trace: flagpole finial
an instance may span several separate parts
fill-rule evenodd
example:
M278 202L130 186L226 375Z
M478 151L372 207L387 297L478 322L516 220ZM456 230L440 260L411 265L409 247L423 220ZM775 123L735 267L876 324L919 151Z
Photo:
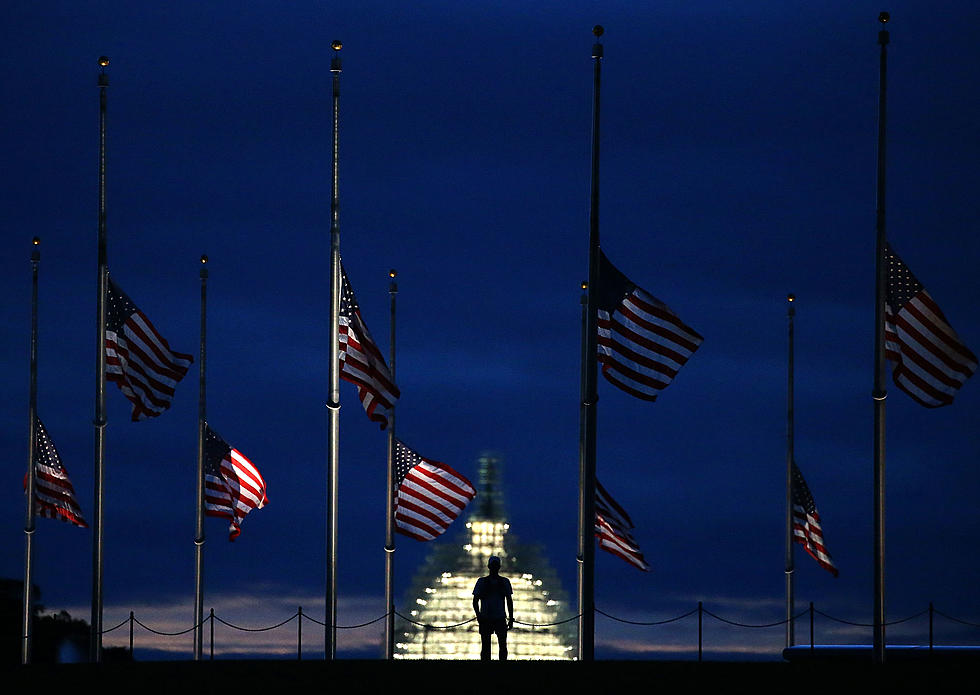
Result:
M209 260L207 254L202 254L200 258L201 269L200 270L200 276L202 280L208 277L208 273L207 266Z
M883 11L879 13L878 21L882 24L887 24L890 20L890 15L887 11Z
M31 259L34 263L40 260L40 253L39 249L40 243L40 237L35 236L32 241L32 245L33 247Z
M331 72L337 73L341 72L341 61L339 53L343 46L342 42L338 40L334 40L331 44L331 47L334 52L334 56L331 60L331 66L330 68Z
M397 270L392 268L389 272L389 277L393 279L397 277Z
M98 62L100 68L100 72L98 78L98 86L103 87L108 86L108 76L106 73L106 69L109 65L109 58L103 55L99 57Z
M200 258L200 261L202 265L204 265L208 263L208 257L206 254L202 254Z
M602 36L604 32L604 28L600 25L595 25L592 31L593 33L597 38Z
M595 59L601 59L603 56L603 47L599 40L604 33L604 28L600 25L594 25L592 32L596 38L596 41L593 46L592 57Z
M787 295L787 302L792 303L795 301L795 296L792 292Z

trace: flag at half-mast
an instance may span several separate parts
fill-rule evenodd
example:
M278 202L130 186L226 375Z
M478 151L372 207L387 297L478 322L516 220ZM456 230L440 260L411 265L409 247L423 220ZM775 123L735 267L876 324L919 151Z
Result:
M389 413L400 394L386 363L361 316L359 306L346 274L342 267L342 288L339 321L339 346L340 378L357 385L359 399L370 420L378 422L383 430L387 427Z
M205 422L204 459L205 515L229 519L229 540L234 541L240 534L242 521L251 510L261 508L268 502L265 480L254 464L239 451L231 446Z
M35 475L34 498L35 516L58 519L84 528L88 526L82 515L81 509L76 499L74 489L54 443L49 436L39 417L35 422L35 459L33 463ZM25 491L27 486L27 479L25 475Z
M793 540L803 546L804 550L816 560L819 565L837 577L839 572L825 546L819 513L816 508L815 501L804 479L800 470L794 462L792 466L792 477L791 488L793 527Z
M934 300L890 246L886 244L885 257L887 280L885 315L885 355L893 364L892 374L894 383L922 406L933 408L951 404L959 388L977 370L977 358L959 338Z
M395 503L394 516L396 531L420 541L432 540L442 534L476 495L476 490L467 478L443 463L423 457L396 438L394 457L395 479Z
M624 560L631 565L643 571L649 571L650 568L632 534L634 526L628 514L612 497L597 480L595 500L595 533L600 548Z
M678 371L703 342L702 336L681 321L670 308L631 281L611 263L600 250L597 296L598 316L598 361L602 366L601 370L606 379L628 393L643 400L654 401L662 390L669 385Z
M123 291L110 279L108 283L105 340L106 366L106 379L115 383L133 406L132 421L138 421L157 416L170 407L176 385L186 374L193 360L193 355L172 351L167 341L157 331L149 320Z

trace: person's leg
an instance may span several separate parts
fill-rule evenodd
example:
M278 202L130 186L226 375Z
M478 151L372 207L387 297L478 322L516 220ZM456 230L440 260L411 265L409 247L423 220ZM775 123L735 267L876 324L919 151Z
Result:
M481 623L480 628L480 632L482 645L481 652L481 660L486 661L491 660L491 641L493 630L486 627L489 627Z
M499 647L499 660L507 660L508 653L507 644L507 625L506 620L502 619L497 627L496 631Z

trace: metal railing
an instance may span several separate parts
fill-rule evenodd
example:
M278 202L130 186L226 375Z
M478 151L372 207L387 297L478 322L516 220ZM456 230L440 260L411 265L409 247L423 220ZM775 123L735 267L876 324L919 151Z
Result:
M809 624L809 647L815 649L814 634L817 616L835 623L854 627L873 628L873 623L858 622L835 616L815 608L814 603L810 602L808 607L791 618L765 623L749 623L725 617L705 608L703 602L699 601L695 608L673 617L651 621L635 621L616 616L595 608L596 613L614 622L635 627L654 627L677 623L696 615L697 625L697 660L702 661L704 657L704 627L705 617L730 626L745 629L769 629L783 626L790 620L796 621L806 616ZM303 642L302 629L304 618L322 627L327 624L304 613L301 605L294 614L276 624L260 627L248 627L235 624L216 615L212 607L201 625L207 623L209 630L209 659L213 660L215 647L214 628L216 622L232 630L255 633L276 630L296 620L296 660L302 660ZM885 626L896 626L928 615L928 646L930 650L936 645L934 626L936 616L956 624L980 629L980 623L956 617L939 610L930 602L925 610L902 618L885 622ZM103 631L105 635L129 625L129 651L132 656L135 647L134 632L137 625L151 634L170 637L184 635L196 629L197 624L176 632L158 630L140 621L131 610L129 617L113 627ZM408 623L425 629L452 630L461 628L475 621L476 617L453 624L437 625L422 623L395 611L395 615ZM580 614L552 623L530 623L514 619L514 624L523 628L532 629L557 626L579 619ZM336 630L350 630L365 628L388 617L386 613L368 621L351 625L335 625Z

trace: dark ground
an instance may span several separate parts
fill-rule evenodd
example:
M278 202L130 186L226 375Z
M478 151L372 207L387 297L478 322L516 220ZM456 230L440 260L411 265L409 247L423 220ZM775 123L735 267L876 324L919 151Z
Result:
M577 692L583 688L596 688L598 692L644 687L669 688L673 691L698 692L710 689L763 692L846 686L849 690L862 685L920 687L952 687L963 683L976 674L977 660L951 662L940 660L888 664L882 667L849 663L757 663L629 661L603 661L590 663L520 662L481 664L477 662L387 662L376 660L303 661L231 660L210 662L162 662L105 664L98 666L83 664L16 667L7 672L4 683L25 686L9 692L26 692L26 688L49 693L67 687L73 692L84 692L89 685L102 692L147 691L178 686L235 691L254 691L261 688L320 687L360 692L365 688L410 687L429 692L485 692L546 687L549 692Z

